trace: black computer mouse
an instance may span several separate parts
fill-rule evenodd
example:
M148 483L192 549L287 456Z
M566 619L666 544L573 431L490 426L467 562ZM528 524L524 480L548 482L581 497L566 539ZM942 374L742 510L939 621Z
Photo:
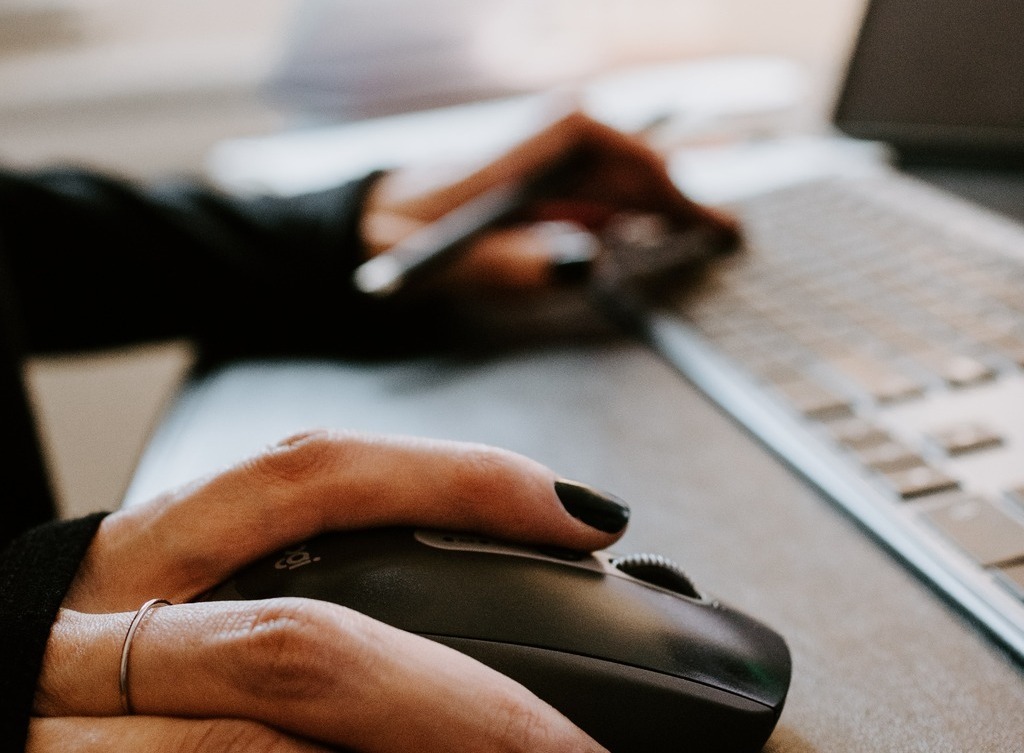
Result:
M757 751L769 737L781 712L791 678L790 652L781 636L767 626L701 592L674 563L655 555L584 554L556 549L523 547L475 535L401 528L325 534L257 562L203 596L202 600L249 599L289 596L313 598L340 604L399 628L430 638L479 660L526 686L613 752Z

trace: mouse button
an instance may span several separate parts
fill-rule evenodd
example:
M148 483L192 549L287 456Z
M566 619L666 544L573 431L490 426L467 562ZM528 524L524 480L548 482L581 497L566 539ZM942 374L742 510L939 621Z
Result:
M675 753L680 750L719 751L732 753L760 750L774 728L779 713L763 704L712 686L596 657L536 647L459 638L426 636L474 658L517 681L564 714L609 750L641 750L647 753Z
M281 552L238 574L229 584L248 598L295 596L318 599L343 605L403 630L504 640L514 639L562 644L577 639L586 620L575 607L575 591L582 580L602 580L604 574L541 557L497 556L490 550L421 546L414 537L411 528L328 535L305 543L301 551Z
M208 600L233 598L256 599L284 596L314 598L341 603L352 588L352 584L363 582L379 570L386 573L393 558L404 559L413 552L411 532L396 528L352 533L334 533L324 534L286 547L263 558L242 569L207 594Z
M462 552L474 552L539 559L552 560L587 568L599 572L602 568L595 555L589 552L548 545L534 546L501 541L485 536L461 532L420 529L414 532L414 539L422 545L439 549Z
M604 574L584 568L568 567L562 563L534 557L496 557L489 553L459 552L457 566L451 566L432 585L430 603L417 613L405 619L406 624L415 624L415 630L442 634L561 647L574 645L592 630L603 631L606 612L598 597ZM452 563L451 555L444 558L447 565Z

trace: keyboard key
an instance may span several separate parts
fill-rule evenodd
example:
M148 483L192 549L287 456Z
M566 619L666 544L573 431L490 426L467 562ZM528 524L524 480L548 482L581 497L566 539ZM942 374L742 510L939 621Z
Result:
M923 516L955 544L985 567L1024 558L1024 522L1019 521L986 499L972 497L949 505L926 511Z
M893 491L905 500L913 499L942 492L955 490L959 488L959 482L955 479L941 471L930 466L923 465L910 469L885 473L884 477Z
M947 453L951 455L961 455L1003 445L1003 437L995 431L980 423L968 422L930 433L929 439Z
M907 470L926 465L925 460L912 449L901 443L894 440L884 442L857 450L856 454L863 464L875 470L883 472L893 472Z
M990 381L997 375L995 369L979 360L969 356L945 352L915 353L914 358L936 374L952 387L966 387Z
M866 420L859 418L852 418L848 420L830 424L829 429L836 441L850 449L862 449L888 442L891 438L889 433Z
M878 401L884 403L894 402L919 397L924 393L924 386L916 380L873 357L862 355L847 355L833 360L832 365L840 372L857 384Z
M849 398L809 380L795 380L779 383L774 386L796 410L806 417L817 420L825 420L850 416L853 412L853 404Z

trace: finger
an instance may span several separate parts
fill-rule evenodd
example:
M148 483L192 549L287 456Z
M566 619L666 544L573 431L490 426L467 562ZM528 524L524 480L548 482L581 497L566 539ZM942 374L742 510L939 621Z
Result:
M372 753L377 751L431 753L452 750L453 744L482 753L526 751L597 751L601 748L564 717L520 685L463 654L426 639L396 629L340 606L307 599L276 599L264 601L199 603L164 607L150 612L135 635L129 659L129 692L132 705L139 714L182 717L251 719L323 743ZM117 672L122 642L131 614L91 615L62 610L51 636L40 680L36 713L42 715L109 715L118 713Z
M721 228L723 232L733 232L737 226L736 220L726 213L694 201L683 193L669 171L664 155L652 149L642 134L628 134L577 112L557 124L554 128L573 132L575 136L562 146L563 151L582 150L589 158L578 161L576 173L568 177L561 190L534 208L529 216L541 219L590 219L584 224L594 229L600 228L601 223L625 210L658 213L682 226L703 222Z
M428 289L449 292L468 288L527 289L545 286L550 280L552 263L559 255L559 237L553 226L568 223L534 223L529 225L501 228L492 231L475 241L472 248L458 257L450 266L435 273L425 284ZM380 213L364 222L366 237L374 239L369 244L373 253L380 253L422 227L423 223L397 215Z
M477 291L526 291L540 289L559 282L571 282L585 279L586 272L597 256L599 244L595 236L575 223L560 221L556 222L539 222L496 230L480 238L469 252L449 269L438 275L431 285L441 287L446 290Z
M491 188L532 175L565 155L586 138L585 133L594 120L577 111L566 114L561 113L504 152L483 164L445 175L444 182L424 180L418 171L401 170L385 176L376 183L367 201L367 210L382 208L426 222L430 222Z
M433 221L450 210L495 187L536 175L576 150L585 149L599 161L609 158L630 166L641 178L642 189L637 195L662 192L680 199L679 191L668 176L662 156L648 147L643 138L617 130L576 110L557 117L485 164L458 177L452 176L445 185L424 190L424 181L407 179L403 171L398 171L379 181L370 197L369 208L380 207L424 221Z
M518 454L485 445L413 438L316 431L292 438L201 483L147 504L118 511L104 519L64 606L89 611L117 611L132 608L154 595L182 602L215 585L252 560L324 531L396 525L468 530L501 538L585 550L605 548L622 535L630 511L618 497L558 479L549 468Z
M56 718L35 718L31 720L25 753L110 753L117 750L126 753L251 753L326 753L330 748L291 736L257 722L235 719L187 719L160 717L60 717Z
M575 201L561 211L546 211L549 220L495 229L475 241L472 248L458 257L448 268L439 270L424 282L424 288L432 291L501 290L518 291L538 289L567 278L570 282L583 279L582 271L594 260L597 244L596 238L586 231L586 227L599 225L597 218L607 219L609 213L602 207L589 207ZM378 212L364 217L363 233L372 255L381 253L423 227L424 223L393 213Z
M625 133L596 120L577 110L560 117L478 169L433 190L424 190L422 182L406 180L403 171L398 171L378 183L368 205L369 214L377 207L424 222L431 221L489 189L535 175L573 152L583 151L588 156L554 198L533 209L528 216L535 219L578 220L582 217L606 218L622 210L631 210L662 213L681 226L696 223L704 223L721 230L724 244L733 243L738 239L738 223L726 213L693 201L683 194L670 174L663 156L650 147L642 135ZM591 222L586 225L595 229L599 226Z

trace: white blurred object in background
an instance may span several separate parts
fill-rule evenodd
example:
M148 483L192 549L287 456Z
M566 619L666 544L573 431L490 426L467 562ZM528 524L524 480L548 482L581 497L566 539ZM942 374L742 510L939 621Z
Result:
M211 150L206 171L216 183L231 191L287 194L320 189L380 167L400 165L433 165L481 159L521 138L550 117L550 98L544 94L533 94L304 129L269 136L226 140ZM729 56L720 58L629 68L584 82L575 93L582 107L595 117L625 130L636 130L657 119L666 121L658 134L659 140L680 144L720 136L736 139L773 134L785 128L807 100L805 67L791 60L770 56Z
M340 122L457 104L572 85L618 69L726 54L769 54L801 57L806 45L786 43L791 34L805 35L814 26L825 29L846 17L845 7L860 0L794 0L769 6L757 0L301 0L284 35L283 52L265 87L272 102L310 122ZM772 29L771 40L762 30Z

